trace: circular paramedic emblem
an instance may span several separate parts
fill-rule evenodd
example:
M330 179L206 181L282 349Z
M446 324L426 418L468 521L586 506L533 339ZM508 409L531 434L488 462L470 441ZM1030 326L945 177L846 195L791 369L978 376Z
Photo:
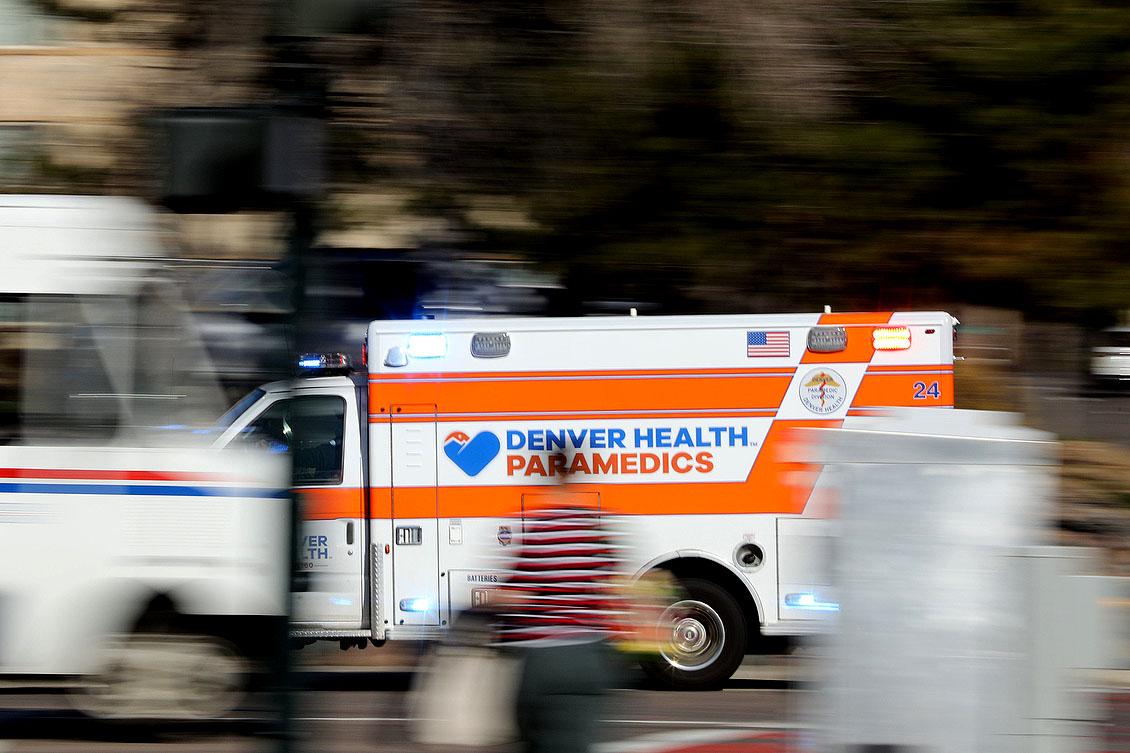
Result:
M844 379L835 371L825 368L817 368L807 373L801 380L799 390L800 400L806 408L814 413L823 415L833 413L843 405L846 399L847 393Z

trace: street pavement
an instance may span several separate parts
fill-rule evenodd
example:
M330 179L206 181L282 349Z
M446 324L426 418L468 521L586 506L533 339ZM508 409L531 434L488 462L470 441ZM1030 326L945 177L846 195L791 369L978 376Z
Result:
M804 679L808 670L803 661L751 659L722 690L706 692L673 692L648 688L639 676L630 677L626 688L615 693L606 709L599 753L781 753L800 749L806 729L806 703L813 692ZM0 753L64 753L154 750L160 753L235 753L271 751L275 744L266 734L265 711L253 702L226 719L192 724L164 725L150 729L95 723L68 710L65 698L51 692L7 690L0 697L0 739ZM407 668L347 666L310 668L305 672L297 710L298 740L293 750L321 753L438 753L452 749L428 748L410 742L409 692L413 675ZM1085 753L1130 751L1130 688L1093 688L1112 713L1112 721Z

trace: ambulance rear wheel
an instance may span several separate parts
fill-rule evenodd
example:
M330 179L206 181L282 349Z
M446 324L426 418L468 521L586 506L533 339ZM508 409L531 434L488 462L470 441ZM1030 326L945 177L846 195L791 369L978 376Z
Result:
M739 603L726 589L711 581L697 578L686 578L679 581L681 592L677 600L664 609L659 618L659 655L643 662L644 671L654 680L668 687L679 689L714 689L731 677L743 660L746 640L746 622Z

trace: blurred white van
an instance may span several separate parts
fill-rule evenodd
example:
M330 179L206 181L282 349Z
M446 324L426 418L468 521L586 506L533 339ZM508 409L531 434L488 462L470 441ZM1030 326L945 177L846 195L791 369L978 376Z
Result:
M238 701L240 687L286 616L289 528L288 469L284 458L171 444L168 424L220 412L221 392L194 367L205 355L173 288L163 279L157 213L138 200L106 197L0 196L0 544L9 564L0 570L0 677L32 677L72 688L81 708L97 716L137 718L200 717L222 713Z

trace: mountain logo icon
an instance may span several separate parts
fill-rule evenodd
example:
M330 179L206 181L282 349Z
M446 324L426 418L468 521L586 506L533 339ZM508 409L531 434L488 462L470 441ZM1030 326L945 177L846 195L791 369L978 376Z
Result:
M500 441L494 433L487 431L480 432L472 438L467 434L461 431L455 431L446 436L443 445L444 454L468 476L475 477L497 456L501 448Z

